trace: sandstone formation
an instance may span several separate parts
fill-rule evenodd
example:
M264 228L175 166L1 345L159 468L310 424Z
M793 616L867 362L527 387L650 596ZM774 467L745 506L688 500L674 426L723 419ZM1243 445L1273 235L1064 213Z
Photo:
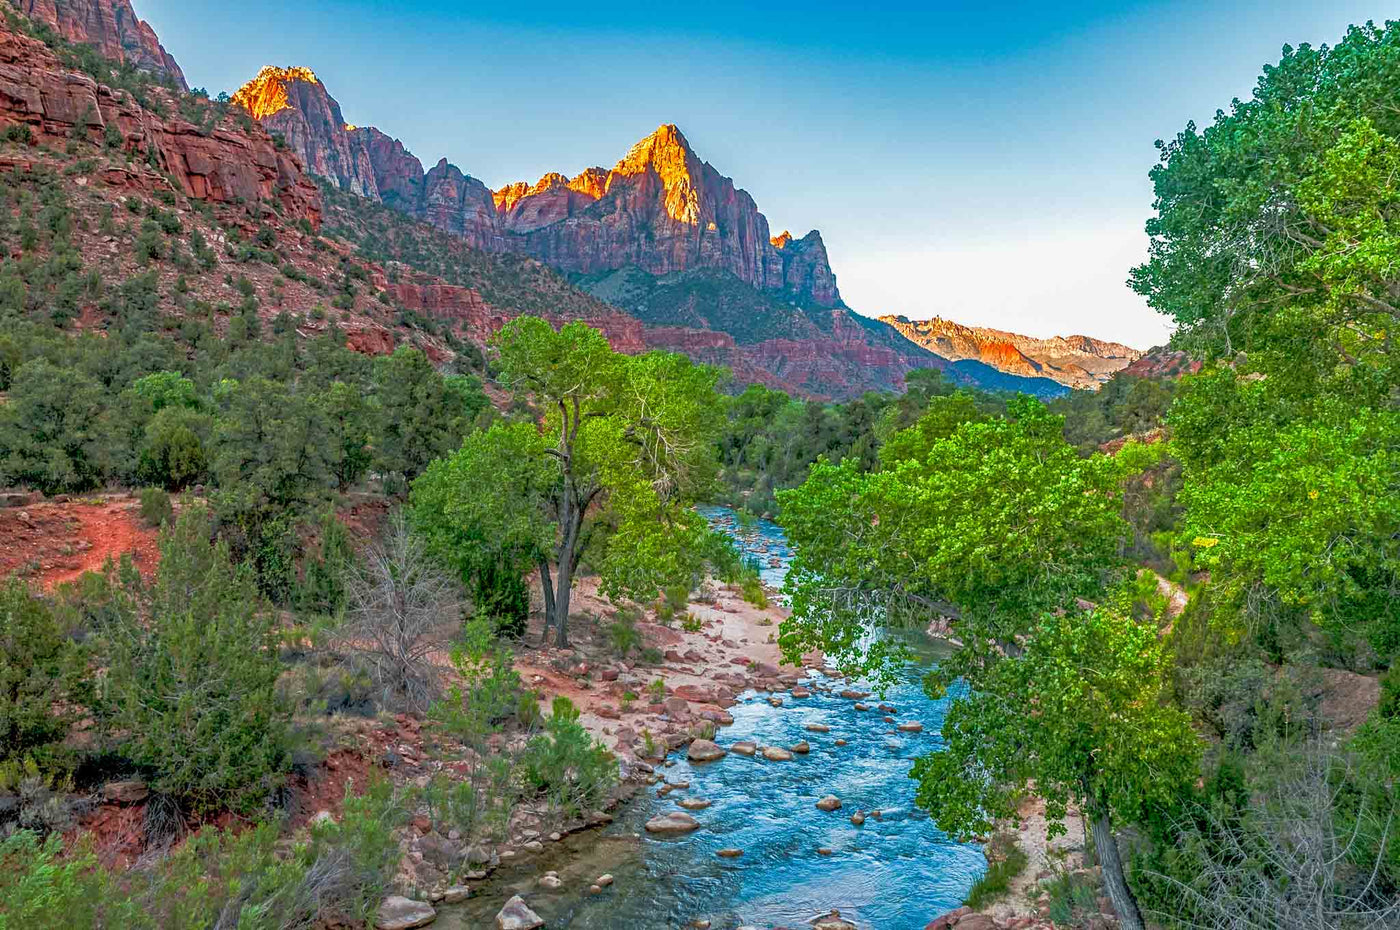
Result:
M167 78L183 91L189 90L179 65L160 43L151 27L136 16L129 0L17 0L18 11L35 22L47 24L69 42L94 46L105 58L130 64L159 78Z
M380 200L366 135L352 130L344 121L340 107L310 69L299 67L279 67L267 66L233 95L232 102L245 108L271 132L281 135L309 172L330 181L340 188L373 200Z
M286 218L320 223L320 193L292 154L278 149L267 132L256 126L246 131L229 119L206 131L175 115L161 117L139 105L129 94L98 83L86 74L67 70L44 44L25 35L0 29L0 125L27 124L39 141L58 143L70 137L76 125L96 141L114 132L128 152L149 157L191 197L222 203L280 201ZM155 187L167 184L161 176L135 163L127 170L106 178L107 183Z
M968 326L937 317L921 321L912 321L903 316L886 315L879 318L917 344L945 358L956 360L970 359L980 361L1006 373L1030 377L1046 377L1071 388L1094 389L1145 354L1128 346L1080 335L1040 339L989 328Z

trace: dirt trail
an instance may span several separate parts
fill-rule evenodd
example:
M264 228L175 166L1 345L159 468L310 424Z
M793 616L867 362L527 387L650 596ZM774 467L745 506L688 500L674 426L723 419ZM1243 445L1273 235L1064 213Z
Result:
M158 561L157 530L145 525L140 515L138 502L128 494L66 500L44 501L0 509L0 578L15 574L48 589L77 578L85 571L99 571L109 557L115 560L129 551L142 575L152 574Z

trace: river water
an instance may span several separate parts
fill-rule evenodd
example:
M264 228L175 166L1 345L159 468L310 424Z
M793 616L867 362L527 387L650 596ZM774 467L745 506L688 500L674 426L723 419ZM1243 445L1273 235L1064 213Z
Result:
M683 927L695 919L710 919L714 928L804 926L815 915L836 908L866 930L919 930L934 917L957 906L986 865L979 846L954 843L913 807L915 783L907 777L913 759L937 747L946 701L930 701L921 688L922 675L937 653L931 641L911 642L921 661L909 665L883 700L897 707L896 722L921 722L923 733L899 732L874 706L863 713L835 693L858 684L831 682L814 672L807 684L833 686L800 699L782 692L782 707L770 707L767 695L745 694L731 711L735 724L723 728L715 740L725 747L742 740L786 748L806 739L812 751L780 764L732 753L718 762L693 764L673 753L674 767L657 769L670 782L689 781L689 788L657 799L654 788L644 792L608 827L551 844L545 858L500 870L464 905L440 910L439 927L491 928L497 910L511 894L520 893L552 930L658 930ZM655 839L642 826L652 815L680 809L675 802L686 797L710 800L713 805L694 814L702 829L681 838ZM778 527L763 522L741 546L758 558L770 578L784 571L791 552ZM536 880L547 869L557 870L564 884L555 892L539 887ZM605 872L617 881L600 895L588 895L588 885ZM814 803L828 793L838 796L843 808L830 813L819 811ZM882 810L859 827L849 822L852 812ZM741 859L720 859L715 853L724 847L744 850ZM714 507L705 516L720 525L733 517ZM813 723L830 726L829 734L806 731Z

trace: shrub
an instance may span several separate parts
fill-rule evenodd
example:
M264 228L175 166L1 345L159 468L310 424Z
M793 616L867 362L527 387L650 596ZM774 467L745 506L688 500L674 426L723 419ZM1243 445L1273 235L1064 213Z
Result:
M567 697L557 696L554 700L551 715L545 726L545 732L531 739L522 758L522 774L526 784L544 796L554 808L575 816L593 810L601 804L617 779L615 758L593 739L579 721L579 711Z
M613 647L621 657L625 657L642 643L642 637L636 627L636 621L635 614L630 611L619 611L615 619L607 628L608 635Z
M154 487L142 488L139 493L141 514L144 521L150 526L159 526L171 519L174 513L170 495L162 488Z
M262 611L251 570L231 564L226 544L211 542L210 518L200 509L190 509L160 532L161 557L146 623L130 620L114 630L102 705L106 722L122 754L152 773L152 788L175 798L197 814L227 809L243 812L256 808L280 783L289 763L288 713L275 688L279 672L276 618Z
M740 582L741 596L745 601L760 609L767 609L770 605L769 599L760 577L755 573L745 573Z
M385 539L365 554L363 567L347 574L347 606L345 618L335 637L339 650L372 676L382 706L426 711L441 693L441 672L431 656L445 645L446 622L461 616L460 586L427 556L420 538L410 533L401 515L394 515Z
M21 581L13 577L0 588L0 761L14 761L32 754L49 755L64 740L88 698L83 651L66 636L49 604L29 591Z
M1011 882L1024 871L1028 863L1027 855L1018 844L1014 833L1000 832L993 836L985 851L988 861L988 869L971 887L964 901L965 905L974 909L979 909L1009 894Z

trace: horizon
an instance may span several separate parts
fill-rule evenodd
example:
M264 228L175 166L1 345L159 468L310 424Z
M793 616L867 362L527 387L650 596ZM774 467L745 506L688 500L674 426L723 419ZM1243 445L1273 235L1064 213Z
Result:
M1208 121L1234 97L1248 97L1264 64L1277 61L1283 44L1330 44L1378 11L1363 3L1252 2L1079 2L1053 11L1013 2L1005 20L965 0L924 8L891 3L883 15L852 16L837 4L816 4L799 24L766 9L721 3L704 24L576 22L562 4L478 7L469 14L434 0L385 11L363 1L309 0L290 9L256 0L232 8L196 9L176 0L137 0L137 14L150 23L195 86L232 93L266 64L313 69L352 124L375 127L404 143L427 168L443 158L492 187L613 163L660 124L678 124L698 156L752 195L773 233L821 231L845 305L867 317L940 318L1042 338L1082 334L1144 350L1168 341L1171 326L1125 286L1130 268L1145 258L1155 140ZM650 72L657 80L618 83L616 76ZM443 92L423 94L425 80ZM275 15L283 28L262 28Z

